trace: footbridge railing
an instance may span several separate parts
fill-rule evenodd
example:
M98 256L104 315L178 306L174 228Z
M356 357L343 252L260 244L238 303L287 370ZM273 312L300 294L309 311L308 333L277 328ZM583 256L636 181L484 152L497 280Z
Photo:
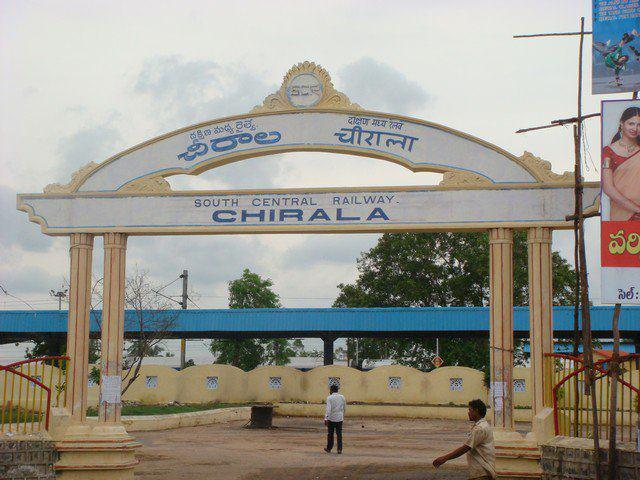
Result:
M584 360L580 357L562 354L545 354L545 404L553 408L555 433L559 435L588 438L592 438L594 431L591 397L587 382ZM608 438L611 409L616 408L617 440L635 442L638 438L640 403L640 354L621 356L617 390L617 405L610 405L610 396L612 388L611 373L611 358L604 358L594 362L595 376L595 389L599 438Z
M48 429L49 425L51 408L63 406L66 401L66 390L69 356L52 356L39 358L29 359L7 365L0 365L0 385L2 401L0 412L0 433L29 433Z

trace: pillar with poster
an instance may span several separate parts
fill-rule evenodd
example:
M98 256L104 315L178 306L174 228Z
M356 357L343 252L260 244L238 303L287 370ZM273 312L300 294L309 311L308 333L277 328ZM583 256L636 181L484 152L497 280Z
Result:
M601 204L601 272L602 303L640 304L640 100L615 100L602 102L602 128L601 183L602 187Z

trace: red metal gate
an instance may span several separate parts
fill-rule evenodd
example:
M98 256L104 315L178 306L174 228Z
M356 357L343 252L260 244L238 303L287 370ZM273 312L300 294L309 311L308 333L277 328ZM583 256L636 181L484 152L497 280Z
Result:
M63 406L66 401L66 390L69 356L55 356L29 359L4 366L0 365L0 386L3 400L0 415L0 432L23 433L38 431L49 428L50 414L51 408Z
M587 388L585 366L582 358L563 354L547 354L545 361L545 403L553 408L555 433L558 435L591 438L594 432L590 392ZM611 381L611 358L604 358L594 362L598 428L599 438L608 438L611 407L616 409L617 436L619 441L637 441L640 404L639 374L640 354L620 356L620 371L617 389L618 400L615 406L610 405Z

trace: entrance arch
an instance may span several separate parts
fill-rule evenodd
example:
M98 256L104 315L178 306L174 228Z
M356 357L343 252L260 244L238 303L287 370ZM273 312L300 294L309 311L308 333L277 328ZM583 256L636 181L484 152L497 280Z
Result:
M132 478L134 443L120 422L120 380L122 361L126 251L128 236L142 235L265 233L340 233L418 231L488 231L490 244L491 330L491 403L494 426L507 437L517 458L518 448L512 441L525 441L513 430L512 376L513 368L513 298L512 283L513 229L527 229L529 249L531 352L534 414L543 411L543 354L553 352L551 251L552 229L572 228L566 217L573 213L573 173L555 174L548 163L527 152L518 157L475 137L426 121L390 114L366 111L335 90L327 72L315 63L305 62L295 66L286 74L280 89L247 114L210 121L160 136L116 155L99 164L91 163L74 174L69 183L48 185L41 194L18 194L17 204L45 234L70 236L70 294L67 350L71 356L66 407L71 419L60 441L62 451L73 453L61 460L60 471L110 470L113 478ZM213 191L172 191L165 177L177 174L196 174L246 158L292 151L317 151L364 156L394 162L414 171L444 172L444 180L437 186ZM101 394L98 426L86 423L88 346L91 270L94 235L104 235L104 281L102 325ZM599 182L584 183L584 202L589 210L598 209Z

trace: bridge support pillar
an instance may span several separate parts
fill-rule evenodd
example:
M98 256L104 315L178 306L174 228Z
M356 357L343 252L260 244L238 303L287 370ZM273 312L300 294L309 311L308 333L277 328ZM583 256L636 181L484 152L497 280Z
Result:
M552 268L552 231L548 228L535 227L528 230L528 263L529 287L531 368L532 414L535 416L545 408L544 374L544 355L553 352L553 334L552 313L553 305ZM551 406L550 402L545 406Z
M324 345L324 365L333 365L334 361L334 343L336 339L335 337L322 337Z

